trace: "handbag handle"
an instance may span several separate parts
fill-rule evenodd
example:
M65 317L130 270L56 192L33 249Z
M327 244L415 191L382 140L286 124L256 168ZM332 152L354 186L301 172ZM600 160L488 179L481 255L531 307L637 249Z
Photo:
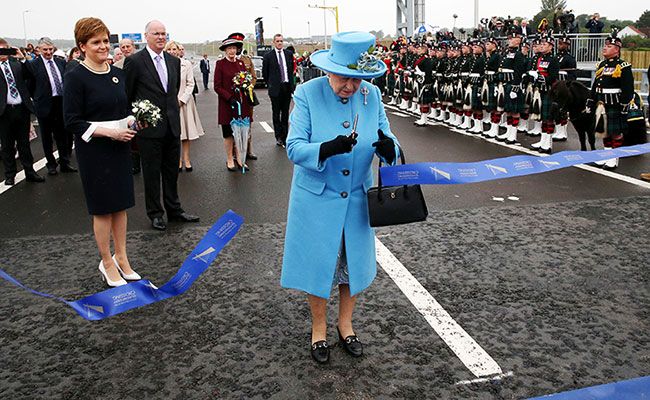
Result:
M378 174L378 185L377 196L379 201L381 201L381 191L382 187L383 187L381 178L380 169L383 163L382 159L380 158L379 157ZM405 157L404 153L401 147L402 146L397 145L400 154L400 158L401 164L402 165L406 164ZM406 183L404 186L404 193L405 197L408 197L408 189Z

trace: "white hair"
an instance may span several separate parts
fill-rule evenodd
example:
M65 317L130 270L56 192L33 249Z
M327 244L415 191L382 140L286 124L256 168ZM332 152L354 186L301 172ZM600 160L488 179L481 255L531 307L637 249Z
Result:
M50 46L54 46L54 44L52 40L48 37L41 37L38 42L38 46L42 46L46 45Z
M151 20L153 21L149 21L145 26L145 32L148 33L150 29L150 26L154 23L159 23L164 26L164 25L161 21L157 20Z

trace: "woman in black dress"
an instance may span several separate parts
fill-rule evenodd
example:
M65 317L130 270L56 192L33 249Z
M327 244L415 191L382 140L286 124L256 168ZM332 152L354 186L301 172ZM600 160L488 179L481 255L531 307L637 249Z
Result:
M124 71L110 66L107 62L110 46L108 29L102 21L96 18L83 18L75 24L75 39L85 58L79 66L69 71L64 82L64 113L66 129L74 134L77 159L88 210L93 217L93 225L95 237L101 258L99 269L105 282L112 287L126 284L125 279L139 280L140 276L131 269L126 252L127 209L134 206L134 195L130 141L137 132L128 128L130 106L127 101ZM116 254L111 257L110 240L112 235Z

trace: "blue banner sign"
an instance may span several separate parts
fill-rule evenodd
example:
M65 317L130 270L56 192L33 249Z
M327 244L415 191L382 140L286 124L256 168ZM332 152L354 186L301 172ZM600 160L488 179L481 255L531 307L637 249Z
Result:
M134 41L135 42L141 42L143 41L143 37L141 33L124 33L120 36L122 36L122 39L130 39Z
M99 320L122 313L126 311L170 298L181 294L188 290L194 282L210 265L225 246L235 235L243 223L243 218L229 209L211 228L185 260L176 274L165 284L160 289L147 280L141 280L117 287L74 301L69 301L62 298L34 290L27 287L0 268L0 277L36 295L58 300L68 305L84 318L88 320Z
M443 162L437 163L431 162L381 167L380 172L383 186L395 186L411 184L429 184L433 185L473 183L534 174L546 172L581 164L603 161L608 159L635 156L650 152L650 143L605 150L583 151L564 151L546 157L528 156L515 156L478 162L460 163Z

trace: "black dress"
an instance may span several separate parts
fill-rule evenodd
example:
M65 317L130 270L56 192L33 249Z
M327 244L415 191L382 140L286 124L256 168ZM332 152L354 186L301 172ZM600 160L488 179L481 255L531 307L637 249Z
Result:
M127 98L125 84L125 75L122 70L112 67L105 73L95 73L82 64L68 71L64 81L64 115L66 129L74 134L76 155L89 215L103 215L125 210L135 205L130 147L130 143L117 141L104 137L93 137L87 142L81 138L90 126L89 122L114 121L128 117L130 109Z

